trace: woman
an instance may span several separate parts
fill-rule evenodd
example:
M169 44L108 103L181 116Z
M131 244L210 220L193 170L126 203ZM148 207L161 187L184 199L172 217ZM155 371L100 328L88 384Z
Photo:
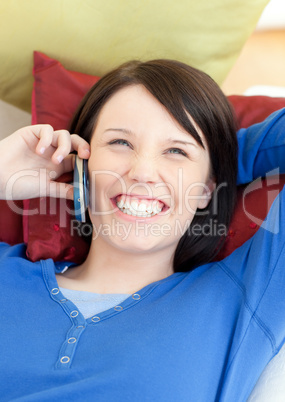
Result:
M220 263L210 262L222 243L234 208L237 165L237 142L231 109L217 85L203 73L178 62L160 60L144 63L130 62L104 76L86 96L76 114L70 131L81 135L71 135L65 131L54 132L50 126L33 126L19 130L1 143L1 197L17 199L44 195L71 197L72 186L52 183L52 179L73 168L74 156L68 154L75 149L80 157L88 159L90 190L89 214L95 233L85 262L79 266L55 264L51 259L32 264L25 257L25 246L2 246L0 259L2 322L1 340L2 352L1 390L5 400L127 401L131 400L154 401L242 401L246 399L264 367L282 345L285 329L282 319L285 307L283 292L284 235L282 226L276 234L273 222L282 222L284 198L283 193L268 217L268 224L242 247ZM240 148L246 163L240 163L240 182L281 164L283 158L278 155L284 141L279 134L282 130L285 112L281 111L271 116L266 122L239 133ZM252 150L247 152L245 139L248 135L257 140ZM88 302L95 297L102 307ZM276 220L276 207L280 216Z

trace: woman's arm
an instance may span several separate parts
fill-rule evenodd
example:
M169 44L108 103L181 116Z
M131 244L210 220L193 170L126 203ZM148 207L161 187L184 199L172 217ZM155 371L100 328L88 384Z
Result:
M270 171L277 168L280 168L280 173L285 173L285 108L271 114L267 119L260 123L253 125L248 128L239 130L237 134L238 138L239 148L238 160L239 164L237 184L242 184L247 183L259 177L263 176Z

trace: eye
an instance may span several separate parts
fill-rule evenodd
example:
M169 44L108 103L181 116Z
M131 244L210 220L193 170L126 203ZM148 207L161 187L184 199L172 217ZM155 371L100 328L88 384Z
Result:
M188 157L187 153L181 149L179 148L170 148L167 152L171 154L176 154L181 155L187 157Z
M110 145L114 145L114 144L126 146L131 147L130 143L127 141L123 139L115 139L117 140L113 140L108 143Z

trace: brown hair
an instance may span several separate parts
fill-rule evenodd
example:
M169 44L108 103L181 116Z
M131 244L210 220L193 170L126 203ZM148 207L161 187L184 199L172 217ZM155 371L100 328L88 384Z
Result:
M203 146L200 136L186 114L189 113L204 135L206 139L210 155L212 173L215 179L217 187L207 208L202 211L198 210L189 228L180 240L175 253L173 265L175 271L188 271L211 260L216 254L222 245L234 208L236 196L237 156L237 140L233 114L227 99L218 86L208 75L201 71L177 61L169 60L154 60L146 62L132 61L125 64L108 73L95 84L84 98L73 119L70 130L77 133L90 142L93 131L101 109L111 96L119 90L127 86L139 84L144 86L168 111L181 126ZM191 232L192 227L201 227L199 235ZM210 228L210 233L206 234L204 228ZM216 230L224 227L226 230Z

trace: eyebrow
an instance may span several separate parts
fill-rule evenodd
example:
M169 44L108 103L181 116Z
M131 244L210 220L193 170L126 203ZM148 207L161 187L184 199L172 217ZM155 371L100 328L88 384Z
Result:
M128 135L134 135L134 134L131 130L123 128L109 128L105 130L104 133L106 132L113 131L118 132L122 132Z
M168 138L167 141L169 141L173 143L177 143L179 144L197 146L197 144L193 142L184 141L180 140L177 140L172 138Z
M109 128L105 130L104 133L106 132L113 131L117 132L121 132L127 135L134 135L134 134L131 130L123 128ZM172 144L176 143L184 145L192 145L197 146L197 144L193 142L184 141L176 139L170 137L165 140L174 143Z

